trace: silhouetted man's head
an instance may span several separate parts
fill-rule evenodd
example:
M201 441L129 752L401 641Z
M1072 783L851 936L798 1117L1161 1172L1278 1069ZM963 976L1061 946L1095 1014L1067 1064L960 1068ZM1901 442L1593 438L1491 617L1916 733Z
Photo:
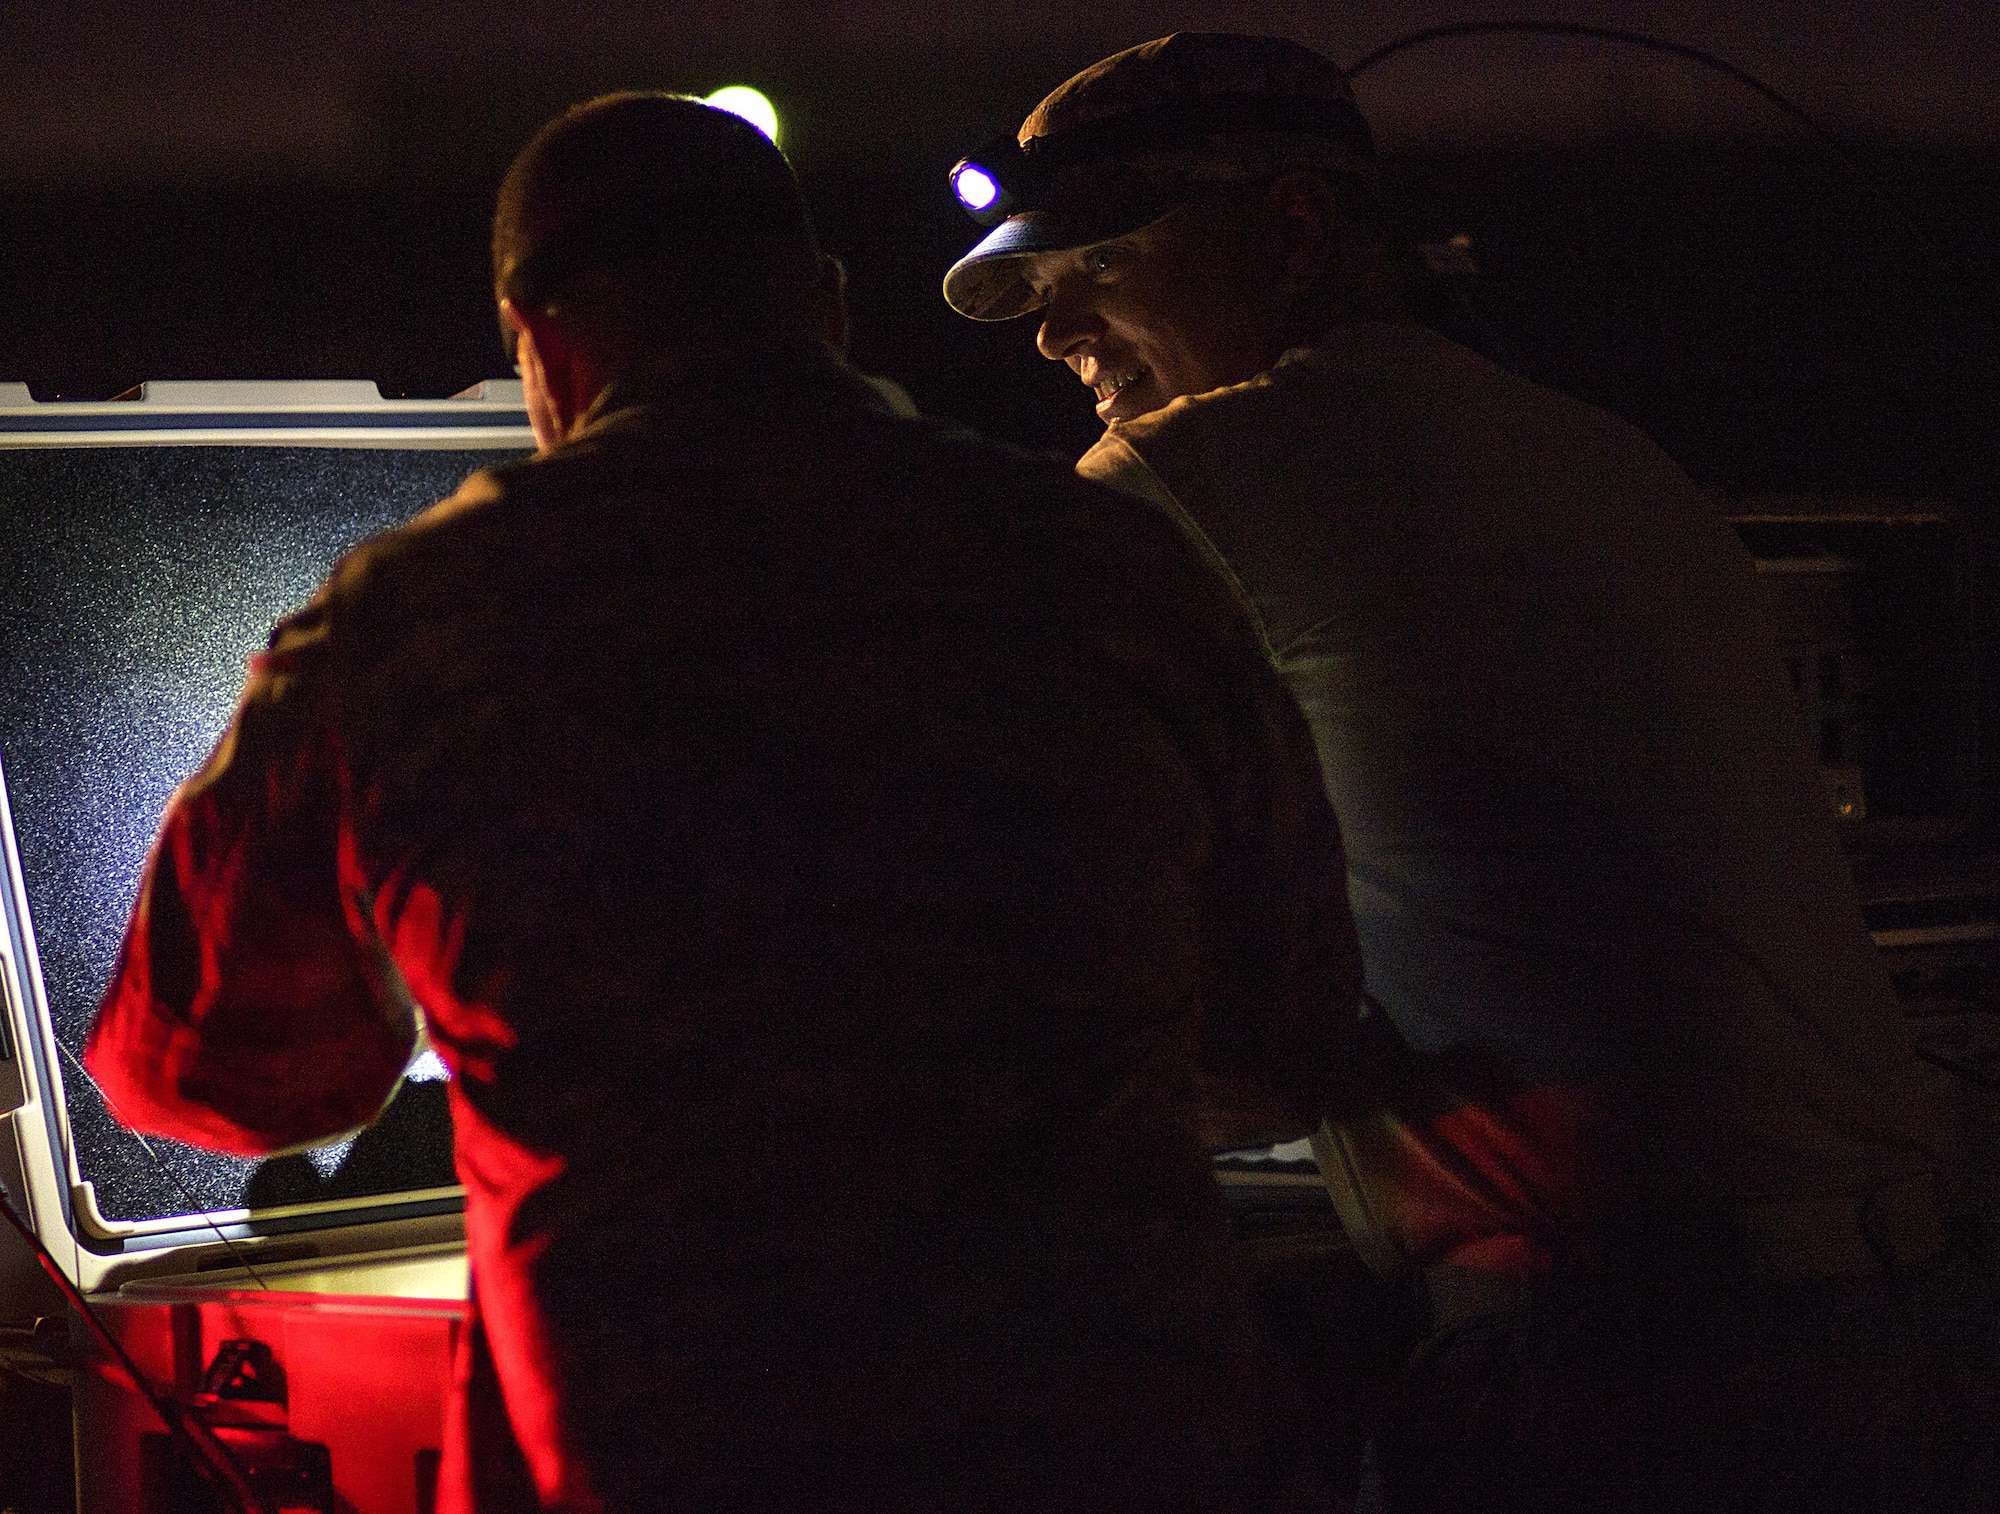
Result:
M504 331L517 350L538 435L546 447L566 437L606 383L638 373L680 369L727 354L732 361L844 342L838 265L822 256L796 179L782 154L748 122L687 97L627 92L576 106L541 129L516 158L500 189L493 233L494 278Z

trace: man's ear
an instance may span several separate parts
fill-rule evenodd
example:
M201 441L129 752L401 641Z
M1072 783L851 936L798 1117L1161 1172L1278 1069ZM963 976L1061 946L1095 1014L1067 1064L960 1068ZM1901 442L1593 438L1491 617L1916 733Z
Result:
M843 358L847 356L851 334L846 302L847 271L839 258L829 255L821 257L817 295L820 334L830 348Z
M566 433L559 419L551 390L546 351L536 332L545 326L542 312L518 305L504 297L499 304L500 320L512 332L515 367L522 380L525 406L538 446L545 451L561 443Z
M531 423L544 450L566 441L604 387L608 377L558 312L532 305L516 305L512 300L501 300L501 318L516 332L516 353Z
M1294 170L1278 177L1267 191L1265 206L1272 219L1278 242L1280 290L1288 295L1302 295L1317 286L1341 257L1340 212L1335 192L1322 176L1308 170Z

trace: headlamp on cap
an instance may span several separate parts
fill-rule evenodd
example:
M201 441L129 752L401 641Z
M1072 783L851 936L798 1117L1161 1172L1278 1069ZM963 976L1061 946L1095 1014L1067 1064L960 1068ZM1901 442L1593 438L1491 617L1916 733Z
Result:
M948 176L957 200L977 224L991 227L1020 211L1038 209L1045 192L1067 169L1185 147L1207 135L1252 132L1298 134L1340 142L1362 159L1373 156L1367 126L1351 102L1304 98L1224 96L1132 112L1055 135L1032 137L1025 147L1011 134L998 137L954 164Z
M993 226L1024 207L1029 195L1029 160L1011 133L997 138L960 160L951 169L948 177L956 199L973 220L983 226Z
M997 180L987 171L970 159L959 161L952 171L951 182L955 193L966 210L985 224L991 224L1000 215L999 203L1005 194Z
M956 200L987 233L944 277L944 296L953 309L978 320L1004 320L1038 307L1042 300L1025 277L1026 261L1045 253L1079 249L1139 229L1214 186L1253 184L1299 168L1373 188L1375 173L1372 140L1342 70L1325 58L1286 39L1218 33L1179 33L1116 54L1073 78L1037 105L1015 136L999 138L957 161L949 175Z

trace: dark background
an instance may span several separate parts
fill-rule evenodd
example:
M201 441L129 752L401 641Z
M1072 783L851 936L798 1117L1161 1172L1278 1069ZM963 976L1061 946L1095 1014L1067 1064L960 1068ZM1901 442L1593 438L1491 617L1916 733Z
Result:
M1180 27L1284 32L1345 63L1417 25L1506 13L1468 5L1198 4L1128 8L785 4L506 6L424 0L392 5L0 5L0 379L28 380L37 397L107 397L149 377L368 377L390 394L440 395L504 371L490 311L484 242L492 191L513 150L553 110L606 88L757 85L773 98L826 241L851 268L857 362L903 380L922 405L1026 442L1079 451L1097 430L1080 385L1033 353L1031 322L984 328L951 316L936 292L943 270L977 233L952 204L942 174L961 151L1021 117L1053 84L1107 52ZM2000 90L2000 8L1983 3L1809 5L1758 10L1662 0L1652 5L1538 6L1530 15L1628 26L1716 50L1824 120L1846 160L1738 85L1686 63L1591 42L1503 38L1451 41L1393 58L1356 86L1382 142L1391 192L1420 240L1469 234L1479 278L1470 296L1502 358L1635 419L1702 479L1736 490L1795 487L1894 494L1992 481L2000 448Z
M1179 28L1280 32L1345 63L1417 26L1510 13L1629 27L1710 49L1761 77L1828 126L1859 170L1744 89L1692 65L1598 44L1525 38L1451 42L1397 57L1356 85L1384 151L1387 185L1419 240L1469 235L1478 279L1467 295L1504 361L1634 419L1700 478L1736 495L1791 490L1874 501L1951 496L1986 517L2000 467L2000 6L1986 0L1836 0L1745 7L1734 0L1332 4L1317 0L1110 6L765 0L497 4L497 0L0 2L0 380L27 380L38 399L109 397L144 379L363 377L394 395L441 395L505 371L490 310L485 245L492 190L519 143L561 106L609 88L756 85L772 96L826 241L850 266L857 362L903 380L921 404L1020 441L1079 452L1097 432L1082 386L1033 352L1031 323L981 327L952 316L936 293L944 269L976 236L949 198L943 171L1074 71L1113 51ZM38 1512L68 1507L67 1397L0 1374L0 1503ZM2000 711L1985 709L1986 751L2000 749Z

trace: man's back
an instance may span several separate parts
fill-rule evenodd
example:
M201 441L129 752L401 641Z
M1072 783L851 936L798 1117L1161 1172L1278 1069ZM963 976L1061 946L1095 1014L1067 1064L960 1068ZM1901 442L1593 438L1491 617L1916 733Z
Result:
M253 686L237 734L180 804L186 825L265 799L271 772L322 787L350 919L385 944L449 1063L480 1325L462 1431L489 1482L519 1448L543 1498L564 1506L1054 1506L1148 1489L1217 1507L1282 1474L1259 1437L1230 1429L1264 1383L1198 1125L1201 1072L1257 1079L1304 1110L1332 1097L1354 951L1304 733L1225 596L1163 523L1042 463L868 409L836 368L612 392L568 446L490 477L350 558L311 607L279 630L264 668L279 740ZM145 1016L131 962L106 1024ZM176 887L201 920L203 878L153 878L149 899Z
M1537 1252L1593 1233L1610 1205L1642 1205L1653 1223L1718 1219L1748 1245L1801 1264L1827 1210L1857 1248L1853 1219L1878 1194L1933 1175L1914 1060L1857 909L1817 779L1792 724L1746 554L1678 469L1621 422L1501 373L1423 328L1357 324L1251 383L1184 402L1110 432L1084 471L1163 485L1236 572L1312 725L1345 840L1369 986L1419 1055L1410 1122L1355 1129L1353 1157L1401 1246L1419 1259L1511 1268L1527 1259L1497 1241L1527 1232Z

